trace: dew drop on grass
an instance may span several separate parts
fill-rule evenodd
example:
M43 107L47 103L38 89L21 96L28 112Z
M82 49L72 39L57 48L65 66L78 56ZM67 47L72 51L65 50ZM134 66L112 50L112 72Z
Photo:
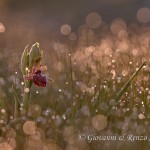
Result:
M36 133L32 135L31 134L31 139L36 140L37 141L41 139L41 133L38 131L36 131Z
M25 134L30 135L32 135L36 133L36 126L35 122L31 121L26 121L23 126L23 130Z
M54 120L56 118L53 114L52 119Z
M1 113L4 114L6 112L5 109L1 109Z
M85 105L81 108L81 112L86 116L89 116L90 114L89 107L86 105Z
M13 150L13 149L10 144L9 144L5 142L1 143L0 144L0 150Z
M55 143L50 143L46 145L43 150L62 150L62 148L58 145Z
M86 18L86 23L88 27L92 28L96 28L100 26L102 22L102 18L101 17L98 13L94 12L93 13L89 13Z
M137 19L142 23L149 23L150 21L150 9L148 8L140 8L137 13Z
M135 120L138 118L138 114L135 112L134 111L131 115L131 117L134 121Z
M128 38L128 34L126 30L120 30L118 33L118 37L120 40L127 39Z
M128 29L127 28L126 22L122 19L120 18L116 18L118 19L114 19L111 24L110 27L111 31L114 35L118 35L119 31L124 30Z
M92 124L94 128L98 130L101 130L105 129L108 123L107 118L106 116L100 114L95 116L92 118Z
M115 105L116 101L114 99L110 99L109 103L111 106Z
M55 120L55 124L56 126L60 126L62 123L62 118L58 115L57 115Z
M27 93L30 91L29 88L26 88L23 90Z
M138 125L136 129L136 133L139 135L141 135L145 133L145 129L143 125Z
M29 137L26 138L26 143L25 148L28 150L32 150L30 149L35 150L41 150L43 145L43 141L41 139L37 140L32 139L30 135Z
M0 124L3 124L4 122L4 120L0 120Z
M132 111L133 109L133 112L138 112L138 108L137 107L133 107Z
M74 134L74 127L72 126L65 126L63 130L63 136L66 141L68 141L70 137L72 137Z
M15 130L12 128L11 128L7 131L6 136L8 138L16 138L16 134L17 135Z
M77 37L76 33L72 32L69 34L69 40L74 41L78 38Z
M71 31L71 29L70 25L66 24L65 24L61 26L60 31L62 35L69 35Z
M16 144L17 144L15 139L14 138L10 138L8 139L10 146L11 144L12 149L14 150L16 148Z
M29 109L28 114L30 117L36 118L40 116L42 111L40 106L36 104L32 104L34 105L30 105Z
M62 115L62 117L65 121L66 119L66 115Z
M0 33L6 32L5 31L5 27L0 21Z
M138 118L139 116L139 119L143 120L141 119L145 119L145 118L144 114L140 113L142 114L139 114Z
M80 140L75 137L73 137L69 139L68 144L66 148L66 150L90 150L89 146L88 145L85 141Z

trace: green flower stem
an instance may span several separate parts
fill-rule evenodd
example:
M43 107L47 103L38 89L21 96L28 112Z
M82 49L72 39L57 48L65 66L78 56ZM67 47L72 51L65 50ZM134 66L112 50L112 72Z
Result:
M26 110L27 111L28 111L30 98L30 91L28 92L24 92L23 99L23 105Z
M29 92L26 92L24 89L23 102L23 106L27 113L29 106L29 104L31 96L31 92L30 91L33 83L31 82L33 81L28 81L24 80L25 84L25 89L28 88L29 90Z

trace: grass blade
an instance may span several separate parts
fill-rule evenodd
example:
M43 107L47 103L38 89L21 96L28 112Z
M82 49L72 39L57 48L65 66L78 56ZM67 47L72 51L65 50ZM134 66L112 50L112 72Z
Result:
M114 98L118 103L119 100L123 95L129 87L130 86L132 82L138 74L142 68L146 65L146 62L144 62L138 69L131 77L123 86L115 95Z

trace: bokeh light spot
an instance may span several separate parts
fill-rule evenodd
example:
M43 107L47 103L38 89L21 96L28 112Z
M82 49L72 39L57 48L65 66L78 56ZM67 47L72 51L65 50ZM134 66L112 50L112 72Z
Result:
M100 26L102 22L102 18L101 17L98 13L94 12L89 14L88 14L86 18L86 23L88 27L92 28L96 28Z
M150 21L150 9L148 8L142 8L138 10L137 15L137 19L142 23L149 23Z
M24 123L23 128L24 133L28 135L32 135L36 133L36 126L35 122L32 121L28 121Z
M6 32L5 31L5 27L1 22L0 24L0 33Z
M100 114L95 116L92 118L92 124L94 128L98 130L102 130L105 129L105 128L107 125L108 124L107 117L103 115Z
M69 35L71 31L71 29L70 25L66 24L65 24L61 26L60 30L61 34L67 36L65 35Z

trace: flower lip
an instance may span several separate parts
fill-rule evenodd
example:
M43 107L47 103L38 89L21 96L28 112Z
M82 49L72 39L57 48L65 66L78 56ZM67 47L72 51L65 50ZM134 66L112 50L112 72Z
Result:
M37 74L41 74L41 70L38 70L34 73Z
M45 87L47 83L47 81L54 82L54 80L50 78L47 78L44 74L43 76L42 71L47 70L47 66L40 65L40 67L32 67L32 69L31 73L28 74L23 77L27 80L32 80L35 85Z

